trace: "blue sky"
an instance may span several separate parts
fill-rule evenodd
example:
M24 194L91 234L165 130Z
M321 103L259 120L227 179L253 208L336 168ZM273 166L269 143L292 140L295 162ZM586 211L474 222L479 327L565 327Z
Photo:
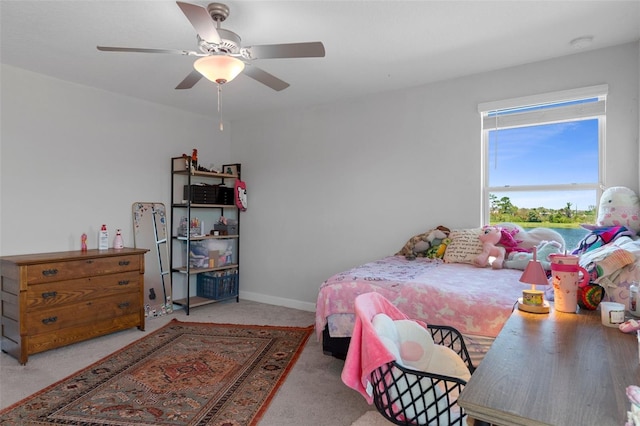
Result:
M598 183L598 119L585 120L500 130L490 132L489 149L489 186L545 184L584 183ZM595 191L572 191L559 193L535 192L522 196L515 193L494 193L499 197L508 196L514 206L527 208L542 207L555 209L564 208L569 201L573 208L584 210L597 203Z

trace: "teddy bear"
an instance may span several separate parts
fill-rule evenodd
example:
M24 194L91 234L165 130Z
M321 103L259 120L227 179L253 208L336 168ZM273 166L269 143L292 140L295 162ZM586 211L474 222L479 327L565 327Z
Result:
M478 238L479 238L482 243L482 252L475 258L473 262L476 266L481 267L487 266L490 256L496 257L491 264L493 269L501 269L505 258L506 250L504 247L496 245L500 242L502 235L502 231L499 227L491 226L484 226Z
M553 253L561 253L561 249L562 245L556 241L541 241L537 247L537 259L542 265L545 270L551 270L551 265L549 255ZM525 270L526 267L529 261L533 259L533 253L525 252L512 252L504 262L503 266L506 268L513 269Z

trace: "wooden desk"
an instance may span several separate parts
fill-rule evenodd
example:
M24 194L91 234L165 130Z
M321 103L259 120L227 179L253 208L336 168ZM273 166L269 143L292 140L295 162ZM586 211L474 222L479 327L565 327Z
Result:
M630 405L625 393L628 385L640 385L640 370L637 337L633 334L623 334L618 329L602 326L600 320L600 311L582 311L577 314L557 313L553 308L549 315L536 315L515 310L496 339L491 348L460 395L457 403L465 409L470 417L497 425L552 425L556 426L575 425L619 426L624 425Z

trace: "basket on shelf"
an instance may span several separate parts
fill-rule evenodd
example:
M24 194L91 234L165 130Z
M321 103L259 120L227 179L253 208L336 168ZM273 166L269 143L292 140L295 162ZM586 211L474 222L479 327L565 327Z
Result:
M220 300L238 296L239 281L238 270L233 270L210 272L198 274L197 281L197 296L211 299Z

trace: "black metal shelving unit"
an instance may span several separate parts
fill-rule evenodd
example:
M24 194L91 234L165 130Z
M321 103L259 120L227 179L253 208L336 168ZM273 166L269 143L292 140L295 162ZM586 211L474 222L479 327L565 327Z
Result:
M172 300L174 304L183 307L188 316L191 308L234 298L239 302L240 262L240 212L235 203L234 185L236 179L241 180L241 164L223 164L223 172L198 171L190 155L171 158L171 210L170 225L171 239L170 268L172 275L172 293L176 295L175 286L183 286L186 297ZM232 243L232 252L230 261L219 266L207 256L208 265L194 264L194 248L211 240L223 240ZM211 219L216 213L229 219L236 220L235 224L219 231L220 235L211 234L216 224ZM192 224L199 213L205 213L212 223L204 233L201 226L199 233L192 232ZM196 294L191 290L195 280ZM186 221L186 227L181 227Z

